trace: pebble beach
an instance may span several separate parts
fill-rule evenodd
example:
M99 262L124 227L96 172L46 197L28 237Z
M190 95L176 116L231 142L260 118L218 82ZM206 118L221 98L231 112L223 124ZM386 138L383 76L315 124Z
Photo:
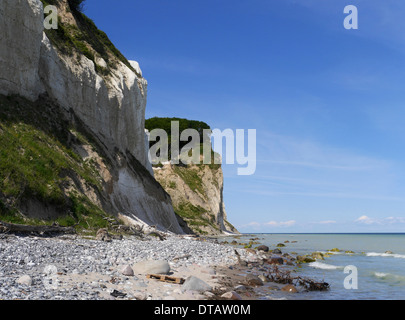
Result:
M142 240L129 237L109 242L85 239L75 235L47 238L6 234L0 234L0 300L99 300L122 299L145 300L199 300L208 299L213 296L213 291L220 286L220 277L214 269L232 267L237 261L234 249L230 246L222 245L213 240L197 240L193 238L170 236L163 241L152 237ZM152 271L154 273L167 272L172 276L197 280L197 288L147 279L146 274ZM137 270L137 266L146 263L152 264L151 269ZM242 257L249 255L245 250L239 250ZM208 285L199 289L199 284Z

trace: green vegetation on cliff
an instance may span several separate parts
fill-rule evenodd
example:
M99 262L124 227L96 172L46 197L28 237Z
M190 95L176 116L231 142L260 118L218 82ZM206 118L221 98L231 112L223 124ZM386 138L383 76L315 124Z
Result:
M179 118L162 118L154 117L145 121L145 126L147 130L162 129L168 134L169 150L169 160L171 160L170 151L172 142L177 138L172 135L171 127L173 121L179 121L179 133L187 129L193 129L198 131L200 135L200 140L198 145L200 153L200 163L195 163L187 165L181 162L177 165L171 165L170 169L160 164L154 165L155 170L161 169L163 171L155 171L155 177L172 197L173 205L175 213L185 221L191 230L198 234L217 233L221 232L220 227L216 219L217 212L212 212L208 205L206 209L197 204L200 203L209 203L209 193L222 192L219 179L222 179L222 175L219 171L221 168L221 164L217 164L220 158L218 154L213 151L211 145L209 145L211 152L211 161L206 164L203 161L203 151L204 143L211 140L205 140L204 133L205 129L210 129L210 126L204 122ZM178 187L185 185L194 193L186 196L178 194ZM190 142L188 141L179 141L180 149ZM151 141L150 146L157 142ZM216 209L219 210L220 203Z
M203 186L203 182L200 174L200 170L196 166L192 168L180 166L173 166L173 169L176 174L181 177L184 182L195 192L197 192L204 198L206 197L205 192Z
M85 134L71 134L75 131L58 111L45 101L32 102L16 96L12 97L0 96L0 220L14 223L47 224L57 222L66 226L76 226L79 231L83 229L95 230L100 227L106 227L107 223L104 218L108 216L103 210L92 203L87 197L73 189L65 188L69 181L80 181L96 191L101 190L102 186L98 168L90 161L83 160L72 147L73 143L81 144L78 137L85 140ZM38 216L38 219L26 218L34 216Z
M191 120L180 118L165 118L153 117L155 118L145 119L145 128L150 132L155 129L162 129L167 133L168 137L168 150L169 152L168 157L171 161L171 148L172 142L180 138L172 135L172 122L176 121L179 122L179 133L181 134L184 130L189 129L193 129L197 131L200 136L199 147L200 157L202 157L203 153L204 143L211 143L210 138L204 136L204 130L211 130L210 126L204 122L195 120ZM218 169L221 167L220 162L220 158L219 154L215 153L212 149L211 145L209 145L210 150L211 148L210 160L204 162L204 163L209 165L211 169ZM178 141L179 145L180 152L183 147L189 143L191 138L187 141ZM151 147L158 142L150 141L150 147ZM161 167L161 164L156 164L155 167ZM200 158L201 164L203 163L203 158ZM191 149L189 152L189 157L191 154Z
M177 205L174 205L174 209L177 215L184 219L191 230L196 233L201 234L208 234L208 232L203 230L204 227L208 227L215 230L219 231L219 227L215 224L215 220L213 216L209 216L204 208L197 206L192 205L191 203L184 202Z
M171 136L171 121L179 121L179 127L180 133L186 129L194 129L198 131L202 135L203 129L210 129L210 126L204 122L195 120L190 120L182 118L178 118L174 117L173 118L163 117L165 118L157 117L152 117L154 118L146 119L145 124L145 128L151 131L154 129L162 129L166 131Z
M99 30L93 21L81 12L83 3L83 0L69 0L69 7L74 18L77 25L65 23L64 24L59 16L58 21L58 28L44 31L52 43L58 50L64 54L71 55L75 52L82 54L93 61L97 72L104 75L108 75L111 68L116 68L116 60L120 61L133 71L135 71L129 62L110 40L104 31ZM44 6L51 5L56 5L63 2L60 0L41 0ZM97 53L107 64L107 68L97 64L95 56Z
M204 130L210 130L210 126L204 122L201 121L191 120L180 118L167 118L153 117L145 120L145 128L150 132L155 129L162 129L167 133L168 137L169 159L171 156L171 147L172 141L179 140L179 137L172 134L172 122L179 122L179 133L181 134L184 130L189 129L194 129L199 133L200 137L200 143L203 144L204 140ZM180 150L191 141L188 141L178 141ZM150 146L152 146L155 142L150 141Z

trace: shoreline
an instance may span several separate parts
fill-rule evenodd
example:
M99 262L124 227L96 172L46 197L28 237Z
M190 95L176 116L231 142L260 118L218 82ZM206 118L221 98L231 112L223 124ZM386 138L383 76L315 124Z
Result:
M78 236L64 236L48 238L0 234L0 299L11 300L171 300L271 300L274 292L283 293L281 299L288 299L289 292L281 292L282 285L266 281L265 275L274 266L264 262L276 258L273 254L251 249L236 248L231 245L222 244L215 238L169 236L163 241L150 237L144 240L131 236L109 242L85 239ZM164 269L169 276L184 279L188 284L174 284L146 278L147 274L161 273L159 267ZM139 269L140 265L146 261L159 261L157 269ZM282 264L281 268L290 267L294 258L289 256L277 257L290 262L290 266ZM199 280L191 284L190 277Z

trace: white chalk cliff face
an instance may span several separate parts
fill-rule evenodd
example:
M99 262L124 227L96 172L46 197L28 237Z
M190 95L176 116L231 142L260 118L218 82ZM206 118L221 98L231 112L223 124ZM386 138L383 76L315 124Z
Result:
M39 80L39 63L41 51L41 43L43 36L43 16L42 5L40 1L34 1L18 0L10 1L2 0L0 6L0 94L19 94L31 100L36 99L43 88Z
M0 0L0 94L7 95L15 94L20 95L32 101L36 100L40 95L45 94L75 122L79 121L104 149L103 153L107 155L112 164L109 174L104 175L105 192L109 199L114 214L122 217L129 223L144 223L177 233L183 232L174 213L170 197L153 178L153 172L147 156L144 127L147 89L147 82L143 77L137 61L130 62L136 73L120 62L108 77L102 77L96 72L94 62L82 55L80 57L64 55L54 48L43 29L43 6L40 0ZM59 0L64 4L66 0Z

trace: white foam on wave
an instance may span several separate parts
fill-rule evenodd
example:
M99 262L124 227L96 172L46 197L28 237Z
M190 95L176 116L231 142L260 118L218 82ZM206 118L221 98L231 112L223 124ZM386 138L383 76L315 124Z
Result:
M335 255L339 255L346 254L344 252L340 251L330 251L330 250L325 253Z
M365 256L375 257L379 257L377 256L383 257L387 257L400 258L405 259L405 255L400 254L388 253L380 253L374 252L370 252L365 254L367 255Z
M389 273L379 272L375 272L374 271L373 276L382 280L383 280L395 283L398 285L403 285L405 282L405 276L403 275L398 275Z
M374 272L374 276L378 278L384 278L388 276L389 275L388 273L378 272Z
M320 262L316 261L314 262L309 263L309 266L315 268L319 269L330 270L343 269L343 267L339 266L337 266Z

